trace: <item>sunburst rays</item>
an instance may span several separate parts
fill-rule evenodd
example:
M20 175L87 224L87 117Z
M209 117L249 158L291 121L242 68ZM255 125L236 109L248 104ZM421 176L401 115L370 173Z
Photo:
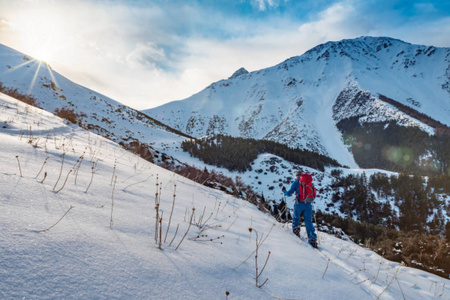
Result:
M40 70L42 63L42 61L39 61L39 63L38 67L37 67L34 75L29 87L27 94L31 94L32 88L33 88Z
M52 82L57 86L58 86L57 80L56 79L51 68L45 61L32 58L28 58L27 56L24 56L25 62L21 63L17 66L11 67L0 75L7 75L7 74L21 69L22 68L28 67L29 68L37 64L37 66L34 72L33 77L27 90L27 94L31 95L32 93L33 88L35 85L37 81L42 68L45 67L49 74Z

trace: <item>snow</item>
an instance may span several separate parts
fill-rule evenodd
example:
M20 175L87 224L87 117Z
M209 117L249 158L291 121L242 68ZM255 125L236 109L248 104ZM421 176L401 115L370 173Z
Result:
M366 101L364 115L342 108L340 112L361 117L364 122L381 122L394 120L401 126L417 126L428 133L433 133L433 129L419 121L376 98L381 94L419 111L444 124L450 125L449 117L450 113L449 67L450 48L442 48L413 45L395 39L382 37L363 37L355 39L331 42L315 47L303 55L291 58L278 65L216 82L194 95L184 100L171 102L143 112L194 137L199 137L218 133L247 138L266 139L324 154L351 168L357 168L357 164L343 141L331 109L339 94L350 85L355 85L359 91L367 91L372 97L371 101ZM359 103L354 108L359 109L363 104ZM368 112L377 112L369 115Z
M159 111L155 117L183 131L187 131L187 126L180 126L185 122L191 124L189 134L211 134L223 131L233 135L245 134L252 138L264 138L326 154L353 169L343 172L361 173L350 152L335 124L337 117L353 116L363 109L367 112L377 112L361 118L369 122L395 120L406 126L414 125L430 133L432 129L381 101L372 93L372 100L363 108L359 105L358 110L342 109L342 114L333 113L332 108L334 101L341 90L349 87L348 80L356 88L351 91L356 93L365 87L372 90L363 79L370 75L374 84L384 77L384 72L391 73L389 63L392 57L382 51L376 52L377 47L390 39L380 38L370 42L369 37L342 42L320 45L304 55L292 58L277 66L263 70L247 73L242 69L237 77L215 83L203 91L186 100L174 102L167 105L170 109ZM160 160L163 153L179 162L195 166L201 169L214 169L223 173L230 178L241 177L244 183L269 199L278 202L282 200L281 185L290 186L289 179L299 168L313 174L316 185L321 191L316 202L316 208L328 213L342 215L337 206L331 206L332 191L329 187L333 179L329 172L335 168L328 168L323 172L297 165L270 154L261 154L252 165L253 170L244 173L234 172L208 165L182 151L180 147L185 137L175 134L171 130L148 119L139 119L135 111L110 98L80 86L55 72L47 65L0 44L0 81L7 87L17 88L22 93L31 92L45 110L52 112L57 108L66 107L86 116L81 118L84 125L91 124L104 130L91 130L115 141L128 143L135 139L152 147L153 154L158 154ZM437 48L430 68L437 68L431 73L442 74L442 63L435 67L435 62L440 62L447 48ZM396 50L411 54L424 46L415 46L397 41L393 41ZM333 49L339 47L358 59L338 60ZM359 47L373 43L371 53L381 57L376 59L369 55L361 56ZM436 97L441 111L446 111L448 96ZM408 72L419 65L424 74L433 78L421 62L411 67ZM404 79L404 70L395 65L400 77L409 82L410 74ZM412 102L423 107L429 105L415 97ZM52 128L53 133L67 131L67 127ZM32 132L41 134L45 132L32 124ZM416 86L429 85L432 80L427 79ZM325 60L322 56L329 47L329 59ZM396 57L397 52L390 51L391 56ZM264 170L261 175L254 170ZM53 81L56 88L50 87ZM365 68L370 65L371 72ZM406 99L413 98L405 95ZM383 91L387 96L391 94Z
M99 133L117 142L129 142L135 139L153 146L155 150L162 151L166 144L176 142L178 146L184 138L170 131L166 126L158 124L142 115L138 115L137 111L103 95L79 85L52 70L45 62L33 59L19 52L0 44L0 81L4 87L16 89L23 94L30 94L37 99L38 105L47 111L53 112L57 109L65 108L74 111L79 117L79 121L84 124L85 128L89 125L94 129L90 130Z
M385 260L376 254L355 244L319 232L320 251L315 250L292 234L287 226L279 223L249 203L195 183L143 160L110 141L72 125L66 125L63 120L47 112L24 104L0 93L0 209L2 213L0 220L0 299L225 299L228 291L228 299L377 299L450 299L450 281L441 277ZM160 212L162 216L162 238L165 235L175 193L175 204L166 243L162 240L161 250L155 240L155 192L160 194ZM267 266L259 279L259 284L269 279L262 288L255 287L255 259L254 255L256 235L266 238L259 248L258 263L260 271L270 250ZM188 214L195 207L195 217L190 227ZM198 239L214 241L194 241L199 234L208 235ZM94 162L95 173L91 185L92 167ZM173 243L169 243L175 235L177 224L179 229ZM186 238L179 244L188 228ZM83 156L80 166L76 162Z

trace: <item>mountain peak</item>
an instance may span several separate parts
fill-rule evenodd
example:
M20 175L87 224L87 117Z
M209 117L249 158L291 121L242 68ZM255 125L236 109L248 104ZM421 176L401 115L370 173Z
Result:
M378 52L384 49L390 48L391 46L396 45L410 46L411 44L398 39L393 38L389 37L384 37L362 36L357 38L351 39L346 39L338 41L331 41L317 46L306 52L310 54L317 53L322 53L327 51L334 52L347 51L352 49L357 52L367 54L367 52L374 53Z
M232 76L227 79L232 79L242 75L250 73L244 68L242 66L241 68L234 72Z

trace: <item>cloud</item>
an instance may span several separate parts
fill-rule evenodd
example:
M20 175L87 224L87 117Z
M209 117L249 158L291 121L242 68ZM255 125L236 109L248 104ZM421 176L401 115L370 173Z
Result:
M199 91L215 81L229 77L237 68L244 67L250 71L272 66L290 57L298 55L321 43L364 35L379 35L390 36L410 42L443 46L450 45L450 22L448 18L437 17L432 8L439 8L427 1L414 2L407 7L416 14L422 14L420 18L402 15L403 9L394 9L390 1L360 0L324 1L302 0L296 1L278 0L176 1L113 0L105 1L92 0L74 1L31 1L18 0L9 2L0 9L0 41L25 53L35 48L24 43L20 29L13 30L5 21L23 25L27 21L32 29L42 29L43 38L47 38L51 32L55 34L55 60L50 62L53 68L79 83L138 109L150 108L172 100L185 98ZM60 28L57 32L44 28L42 20L46 20L49 28ZM432 15L434 20L427 20Z
M361 15L360 11L357 6L354 5L354 1L342 1L334 4L318 13L314 19L309 22L303 24L298 27L299 37L302 40L315 44L323 43L329 41L333 41L357 37L363 35L371 35L371 34L377 26L377 23L373 20L371 16Z
M136 46L126 57L126 61L131 68L136 69L156 68L158 63L166 59L166 56L163 49L159 48L155 44L151 42L144 43L146 44L138 43Z
M258 8L258 10L263 11L264 11L269 8L276 7L279 5L279 1L275 0L252 0L252 4Z

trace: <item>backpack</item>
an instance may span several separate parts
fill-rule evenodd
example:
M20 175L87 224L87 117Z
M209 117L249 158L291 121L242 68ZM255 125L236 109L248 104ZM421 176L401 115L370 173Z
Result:
M299 185L299 192L298 190L296 201L301 202L309 203L314 201L315 197L316 197L317 191L312 182L313 180L311 174L305 173L300 176Z

